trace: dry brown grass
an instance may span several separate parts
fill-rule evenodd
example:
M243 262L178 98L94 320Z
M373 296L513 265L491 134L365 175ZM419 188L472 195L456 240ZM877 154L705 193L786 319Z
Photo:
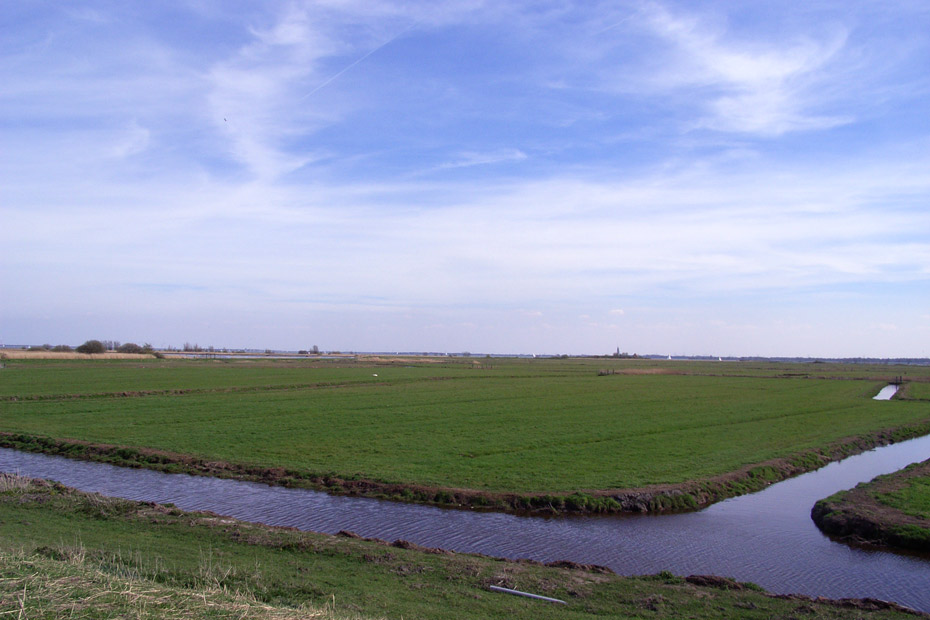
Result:
M168 586L145 578L116 575L88 563L84 551L56 550L57 560L42 555L0 550L0 617L37 618L90 617L104 619L183 619L194 620L226 618L240 620L348 620L360 617L355 614L337 612L332 604L320 607L304 606L297 608L278 607L261 602L249 593L231 592L223 588L205 586L189 589Z
M370 363L390 363L394 364L409 363L426 363L430 364L443 363L447 362L448 358L444 357L412 355L359 355L355 356L359 362Z
M0 351L0 359L17 359L21 360L36 359L71 360L91 359L95 360L118 359L126 360L141 359L154 359L154 354L135 354L110 352L99 354L85 354L74 352L33 351L18 349L4 349Z
M20 490L25 490L33 486L33 479L12 473L0 473L0 492L4 492Z

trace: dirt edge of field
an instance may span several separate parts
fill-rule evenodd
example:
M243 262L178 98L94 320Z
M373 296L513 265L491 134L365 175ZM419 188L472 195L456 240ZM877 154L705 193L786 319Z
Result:
M906 514L897 509L881 503L875 498L875 494L882 494L899 490L911 477L930 477L930 459L911 465L895 473L878 477L867 483L863 483L852 489L838 493L817 502L811 512L812 519L823 532L850 543L904 550L926 552L930 551L930 520Z
M171 473L184 473L259 482L286 487L315 489L336 495L361 496L415 503L526 514L587 513L658 513L696 510L725 499L757 491L777 482L817 469L829 463L876 447L930 434L930 418L919 423L874 432L864 436L844 439L819 450L806 450L792 456L746 466L736 471L705 479L639 488L592 490L581 490L569 493L539 493L519 494L397 483L359 477L342 477L336 474L209 460L193 456L151 449L55 438L12 432L0 432L0 447L130 467L151 469Z

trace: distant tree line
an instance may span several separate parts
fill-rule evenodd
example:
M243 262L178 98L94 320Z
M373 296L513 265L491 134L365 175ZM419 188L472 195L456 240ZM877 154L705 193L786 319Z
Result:
M104 341L98 340L88 340L84 343L76 347L75 351L79 353L90 354L99 354L111 351L122 353L147 354L154 353L154 349L151 344L147 343L143 345L139 345L135 343L121 343L117 341L108 340ZM66 347L66 344L49 350L66 350L71 351L70 346L66 349L58 347Z
M215 348L213 346L203 347L196 343L192 344L188 342L185 342L182 350L185 352L215 352Z
M42 351L65 352L69 352L73 351L72 347L68 345L57 345L53 346L49 344L44 344L39 346L32 346L27 349L30 351Z

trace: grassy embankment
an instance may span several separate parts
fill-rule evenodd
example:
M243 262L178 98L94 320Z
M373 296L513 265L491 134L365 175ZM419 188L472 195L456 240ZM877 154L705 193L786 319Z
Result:
M392 544L342 536L328 536L249 524L207 513L186 513L175 508L85 494L59 485L0 475L0 615L22 618L330 618L334 620L353 618L610 618L913 618L896 606L870 601L834 602L768 595L752 585L719 578L679 578L668 574L627 578L590 567L560 567L419 549L399 541ZM489 591L493 584L565 600L566 605L529 600Z
M828 364L713 363L618 360L492 360L486 358L446 360L175 361L8 361L0 374L2 445L174 471L190 471L438 504L468 504L499 509L600 511L686 509L752 490L874 445L930 432L930 413L925 402L902 399L882 403L870 399L889 378L903 374L911 381L930 381L930 369Z
M930 551L930 459L921 463L917 463L895 473L878 477L867 483L862 483L853 489L840 492L818 502L812 511L812 517L819 527L825 532L851 541L911 550Z

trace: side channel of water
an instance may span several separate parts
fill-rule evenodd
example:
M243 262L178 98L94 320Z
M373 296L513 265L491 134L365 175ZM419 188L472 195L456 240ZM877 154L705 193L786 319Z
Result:
M873 400L890 400L896 394L900 387L900 386L895 384L891 384L881 389L877 395L873 397Z
M139 500L172 503L185 510L208 510L240 519L329 533L345 529L364 536L393 540L401 538L426 546L512 558L527 558L542 561L566 560L608 566L620 574L648 574L666 570L679 575L714 574L756 583L773 592L832 597L875 597L930 612L930 558L853 548L832 541L818 531L808 515L815 500L930 457L930 436L873 450L772 486L763 491L719 503L699 512L674 515L603 517L531 517L443 509L360 498L334 497L323 493L226 480L123 468L0 449L0 471L53 479L82 490Z

